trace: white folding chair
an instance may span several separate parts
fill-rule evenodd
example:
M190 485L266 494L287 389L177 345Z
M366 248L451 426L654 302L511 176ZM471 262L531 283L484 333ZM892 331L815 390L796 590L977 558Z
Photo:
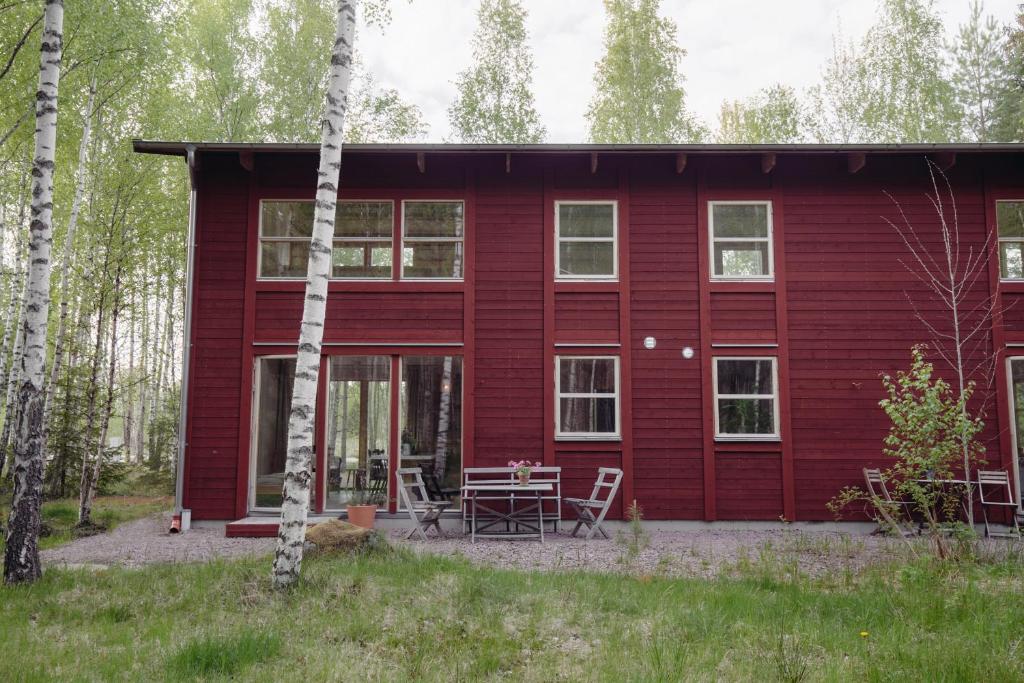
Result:
M907 501L893 499L888 489L883 475L880 469L862 468L868 493L874 499L879 499L898 515L894 521L897 528L890 530L900 533L904 536L910 536L914 534L910 512L910 506ZM879 519L879 526L873 534L884 533L888 531Z
M397 484L401 502L408 513L412 524L410 529L404 538L408 539L417 534L424 541L428 540L425 531L434 527L440 537L442 533L439 521L444 510L451 506L451 501L433 501L429 499L422 476L422 470L418 467L412 468L399 468L396 472Z
M981 504L985 526L985 537L998 536L1019 536L1020 532L1015 511L1012 515L1014 534L993 534L990 529L987 513L989 507L1018 508L1013 495L1008 473L1002 470L990 471L979 470L977 479L979 500Z
M616 468L607 468L601 467L598 472L598 476L589 499L566 498L564 502L573 509L577 516L577 522L571 534L574 538L582 526L585 525L589 528L585 539L590 540L598 530L606 539L610 538L601 526L620 485L623 475L623 470Z

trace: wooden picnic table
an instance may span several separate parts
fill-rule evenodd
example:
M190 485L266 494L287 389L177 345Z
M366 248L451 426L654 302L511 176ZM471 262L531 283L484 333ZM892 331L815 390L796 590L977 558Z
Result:
M510 482L508 483L486 483L465 485L462 489L464 496L470 503L471 516L470 518L471 542L475 543L477 536L495 538L538 538L543 544L544 538L542 501L544 493L552 491L552 483L531 483L526 485ZM509 501L509 508L507 512L500 511L478 502L477 494L482 492L489 493L508 493L500 499ZM514 501L520 494L532 494L535 502L524 507L515 506ZM478 510L494 515L478 528L477 523ZM488 530L503 522L507 523L509 531ZM532 512L536 512L536 524L533 519ZM488 496L488 500L494 500L496 496ZM523 533L524 528L529 531Z

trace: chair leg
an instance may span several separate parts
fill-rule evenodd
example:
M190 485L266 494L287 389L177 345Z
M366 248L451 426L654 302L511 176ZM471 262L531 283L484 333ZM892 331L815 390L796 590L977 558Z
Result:
M985 533L985 537L987 538L991 537L991 534L989 524L987 517L987 512L986 507L983 503L981 506L982 510L984 523Z
M582 521L577 521L577 522L573 530L570 535L575 538L577 534L583 523Z

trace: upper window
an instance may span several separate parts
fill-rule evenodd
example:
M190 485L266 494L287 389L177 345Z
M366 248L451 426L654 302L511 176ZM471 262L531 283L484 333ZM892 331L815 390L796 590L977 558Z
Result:
M618 438L620 432L618 399L619 395L619 369L617 357L556 357L556 436L562 438L602 439Z
M617 253L616 246L617 224L617 204L613 201L595 202L556 202L556 277L560 279L613 279L617 277Z
M1024 201L998 201L996 205L996 216L998 232L1000 267L1000 275L1001 279L1024 280Z
M770 202L731 202L709 202L709 223L712 275L716 279L769 279L773 276L771 235L772 215Z
M392 278L392 259L393 207L391 201L338 201L336 211L331 276L335 278L388 279ZM306 277L313 222L314 204L309 201L263 201L261 205L259 269L260 278L302 278Z
M464 204L460 201L403 201L402 277L413 279L462 279L464 270Z
M779 437L778 419L776 367L774 358L715 358L713 367L715 395L715 415L716 437L765 438Z

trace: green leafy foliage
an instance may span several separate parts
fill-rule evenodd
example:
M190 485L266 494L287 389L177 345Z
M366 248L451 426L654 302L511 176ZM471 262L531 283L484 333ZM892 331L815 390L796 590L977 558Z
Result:
M946 540L946 534L971 535L971 528L961 523L960 505L964 495L971 495L962 486L936 483L965 478L962 469L965 450L971 469L983 463L984 447L977 438L984 426L982 420L969 412L968 405L975 386L971 382L959 396L944 379L934 377L934 366L924 358L926 347L920 345L912 348L910 369L881 378L887 395L879 404L890 420L890 430L884 441L884 455L894 463L882 473L893 500L871 495L856 487L845 488L829 505L837 513L852 502L866 501L877 520L895 530L906 523L916 520L931 537L935 551L940 558L950 558L954 550Z
M1005 141L1024 141L1024 4L1019 4L1014 24L1005 28L1004 56L1007 76L1004 87L999 91L993 113L993 139Z
M523 144L543 142L545 130L534 107L532 89L533 60L527 44L526 13L518 0L482 0L477 13L478 26L473 38L473 65L460 73L455 83L459 94L448 110L454 139L466 143L490 143Z
M591 141L597 143L671 143L698 142L706 138L706 131L687 111L679 64L687 52L677 42L677 27L672 20L658 16L660 0L604 0L607 19L604 41L604 55L597 64L594 79L596 92L587 113Z
M783 144L796 143L802 140L801 128L803 117L802 106L794 89L780 83L762 90L749 100L723 103L719 117L719 125L716 142L731 144Z

